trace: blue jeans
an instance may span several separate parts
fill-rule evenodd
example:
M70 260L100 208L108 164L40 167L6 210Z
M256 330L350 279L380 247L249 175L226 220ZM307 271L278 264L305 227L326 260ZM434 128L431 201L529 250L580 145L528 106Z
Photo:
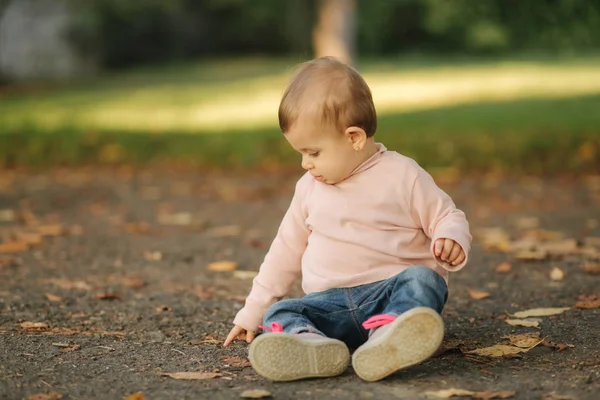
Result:
M312 332L343 341L351 349L359 348L368 338L370 332L362 327L362 323L371 316L381 314L399 315L413 308L420 307L429 307L441 313L448 296L448 289L445 281L438 273L427 267L415 266L407 269L392 278L382 281L350 288L338 288L308 294L302 298L282 300L272 305L264 315L264 325L270 327L274 321L282 324L284 331L290 333Z

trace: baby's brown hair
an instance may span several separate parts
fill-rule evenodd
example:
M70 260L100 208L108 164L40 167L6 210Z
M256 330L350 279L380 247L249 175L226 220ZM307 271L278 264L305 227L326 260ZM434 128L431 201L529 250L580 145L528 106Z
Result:
M322 57L301 64L284 93L279 108L279 124L282 132L286 133L304 111L315 111L317 116L322 122L333 124L341 133L351 126L356 126L363 129L369 138L374 135L377 127L377 119L370 89L358 71L351 67L332 57Z

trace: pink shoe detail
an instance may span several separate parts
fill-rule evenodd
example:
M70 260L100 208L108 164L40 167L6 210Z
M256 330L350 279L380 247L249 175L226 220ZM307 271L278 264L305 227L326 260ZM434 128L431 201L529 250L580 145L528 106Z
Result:
M377 328L390 323L394 321L398 317L391 315L382 314L376 315L371 317L365 321L362 325L364 329L368 330Z
M283 330L283 326L279 323L274 322L274 323L271 324L271 328L266 327L261 325L259 325L260 328L266 331L273 332L284 332Z

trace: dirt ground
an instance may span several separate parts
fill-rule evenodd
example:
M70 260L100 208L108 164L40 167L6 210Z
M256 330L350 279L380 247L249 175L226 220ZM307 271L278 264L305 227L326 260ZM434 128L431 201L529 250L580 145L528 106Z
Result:
M111 170L88 169L31 174L0 172L0 279L0 399L22 399L35 394L47 394L38 399L60 398L67 399L121 399L139 392L147 399L238 399L246 389L264 389L275 399L436 399L431 392L454 388L472 391L459 398L568 399L600 399L600 313L594 295L600 294L599 254L600 238L600 177L574 178L514 178L488 177L460 179L446 173L438 182L467 214L476 238L467 268L451 276L451 296L444 313L446 335L442 351L432 359L374 384L361 381L350 368L341 377L276 384L257 376L247 363L247 344L238 342L226 349L221 345L239 308L289 202L297 174L181 171L163 169L137 170L125 169ZM511 341L504 336L530 332L539 334L538 344L510 357L484 356L466 352ZM565 307L560 314L539 317L539 327L510 326L506 321L514 312L547 307ZM174 379L165 373L204 372L193 380ZM589 307L575 307L583 299ZM292 295L301 295L297 286Z

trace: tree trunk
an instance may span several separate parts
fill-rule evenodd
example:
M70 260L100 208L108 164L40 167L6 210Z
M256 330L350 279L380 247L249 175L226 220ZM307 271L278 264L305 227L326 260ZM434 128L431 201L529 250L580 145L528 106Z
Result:
M313 31L313 46L316 57L329 56L333 56L348 64L352 64L355 54L355 0L319 0L318 7L318 21Z

